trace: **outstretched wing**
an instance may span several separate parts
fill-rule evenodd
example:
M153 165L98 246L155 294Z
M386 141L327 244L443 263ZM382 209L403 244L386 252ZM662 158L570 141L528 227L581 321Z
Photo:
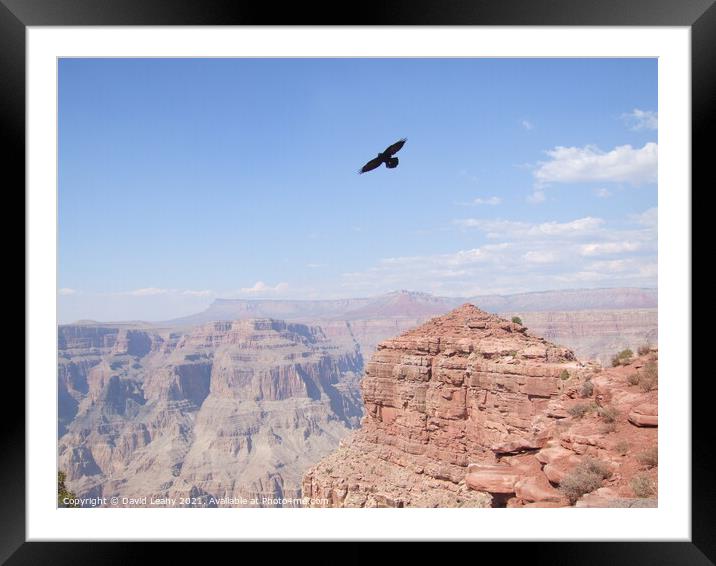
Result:
M407 140L407 138L404 138L388 147L384 152L384 154L391 156L399 151L403 146Z
M360 170L358 174L362 174L372 170L380 166L383 161L379 156L366 163Z

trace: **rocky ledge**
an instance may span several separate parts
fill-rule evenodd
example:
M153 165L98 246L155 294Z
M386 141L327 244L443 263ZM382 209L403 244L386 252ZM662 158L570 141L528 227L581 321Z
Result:
M603 370L597 365L580 363L571 351L529 333L524 326L484 312L469 303L396 338L381 343L367 366L361 386L366 412L360 428L342 441L339 449L308 471L303 478L303 496L328 507L559 507L573 505L599 507L635 507L656 505L656 380L652 375L658 353L652 349L633 359L622 358L620 367Z

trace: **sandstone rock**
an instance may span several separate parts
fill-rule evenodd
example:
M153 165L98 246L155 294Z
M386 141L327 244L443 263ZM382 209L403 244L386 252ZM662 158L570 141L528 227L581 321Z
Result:
M649 403L647 404L642 404L632 409L628 416L629 421L636 426L643 427L658 427L658 406L655 404Z
M304 496L311 498L333 491L335 482L326 469L338 470L342 478L355 478L355 462L349 456L359 454L360 469L372 468L376 471L365 479L384 490L388 478L401 477L407 487L392 486L392 494L410 506L420 505L426 490L436 489L445 494L451 493L448 506L458 506L458 486L462 481L474 493L511 494L523 471L518 465L496 463L499 456L528 457L539 468L531 453L545 446L549 436L543 413L549 401L559 397L559 376L563 368L575 369L574 356L568 349L553 346L541 339L519 331L519 327L467 304L381 345L368 363L361 386L366 407L362 428L342 448L308 472L304 478ZM525 363L513 364L514 359L526 359Z
M536 459L543 464L548 464L558 460L566 458L573 455L573 452L559 446L550 447L544 448L535 454Z
M472 466L470 471L465 477L466 484L472 489L492 493L515 493L515 485L521 478L510 465L483 465L481 466Z
M542 473L519 480L514 486L514 492L516 497L527 502L550 502L559 503L563 505L569 505L568 501L559 491L552 487L546 477Z

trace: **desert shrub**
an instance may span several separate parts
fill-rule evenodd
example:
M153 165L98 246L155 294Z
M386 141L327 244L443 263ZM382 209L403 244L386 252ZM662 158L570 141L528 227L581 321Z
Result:
M580 465L583 465L587 470L600 476L601 479L606 479L611 477L612 473L608 465L604 462L600 460L588 457L583 459Z
M612 433L616 431L616 423L614 422L611 422L607 423L601 427L601 432L605 434L607 434Z
M522 325L523 323L521 318L517 316L513 316L511 320L513 323L517 324Z
M627 376L627 383L630 385L638 385L641 377L638 371Z
M658 465L658 447L655 445L641 452L636 455L637 461L641 464L646 466L650 468Z
M617 452L619 455L623 456L627 454L629 450L629 443L625 440L621 440L621 441L616 444L615 444L614 448Z
M67 489L65 484L66 476L65 472L59 471L58 474L57 501L58 507L78 507L78 504L74 503L70 503L66 504L64 501L65 498L73 499L77 497L75 494Z
M642 498L648 497L654 494L655 491L653 482L650 478L644 475L636 476L630 481L630 486L635 496Z
M586 458L568 473L560 483L560 491L569 499L571 504L574 504L580 497L597 489L602 486L603 480L611 475L609 468L603 462L590 458Z
M658 383L658 366L655 361L651 361L646 364L641 373L639 383L641 389L646 392L655 389Z
M643 356L649 354L650 350L650 346L649 344L645 344L641 346L637 349L638 355Z
M641 377L639 385L642 391L646 392L651 391L656 388L657 384L656 379L652 378Z
M570 376L569 372L565 369L560 373L560 379L564 381L568 380L570 377Z
M568 413L575 418L581 418L587 414L592 409L591 405L586 403L581 403L583 404L574 405L568 409Z
M618 412L613 406L609 405L610 406L600 407L598 411L599 416L607 423L614 423L618 415Z
M589 380L588 380L583 383L581 388L580 391L580 395L584 398L589 397L593 394L594 388L593 383Z
M620 365L627 365L632 362L633 355L633 351L627 348L621 351L615 355L612 359L612 366L616 367Z

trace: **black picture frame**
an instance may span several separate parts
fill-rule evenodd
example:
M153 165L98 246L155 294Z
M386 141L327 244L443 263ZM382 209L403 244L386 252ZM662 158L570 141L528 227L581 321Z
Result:
M692 183L706 184L707 164L711 159L707 135L711 133L716 87L716 0L452 0L440 2L428 0L365 2L348 11L349 3L329 11L323 4L285 3L279 8L269 3L223 0L0 0L0 131L6 140L4 173L13 177L5 186L7 192L25 185L25 35L27 26L240 25L444 25L687 26L691 28L692 82ZM614 542L522 543L511 545L507 558L520 560L519 553L532 562L555 564L716 564L716 485L714 469L707 456L715 442L708 374L692 379L692 542ZM184 544L64 543L25 542L25 429L24 406L18 401L25 398L24 382L14 376L5 380L5 399L11 399L20 411L1 427L3 453L0 468L0 562L8 564L94 564L135 563L149 556L149 548L160 551L165 562L178 558L207 560L207 548ZM352 552L310 553L313 560L360 562L372 561L375 551L361 544ZM402 560L411 559L404 550Z

